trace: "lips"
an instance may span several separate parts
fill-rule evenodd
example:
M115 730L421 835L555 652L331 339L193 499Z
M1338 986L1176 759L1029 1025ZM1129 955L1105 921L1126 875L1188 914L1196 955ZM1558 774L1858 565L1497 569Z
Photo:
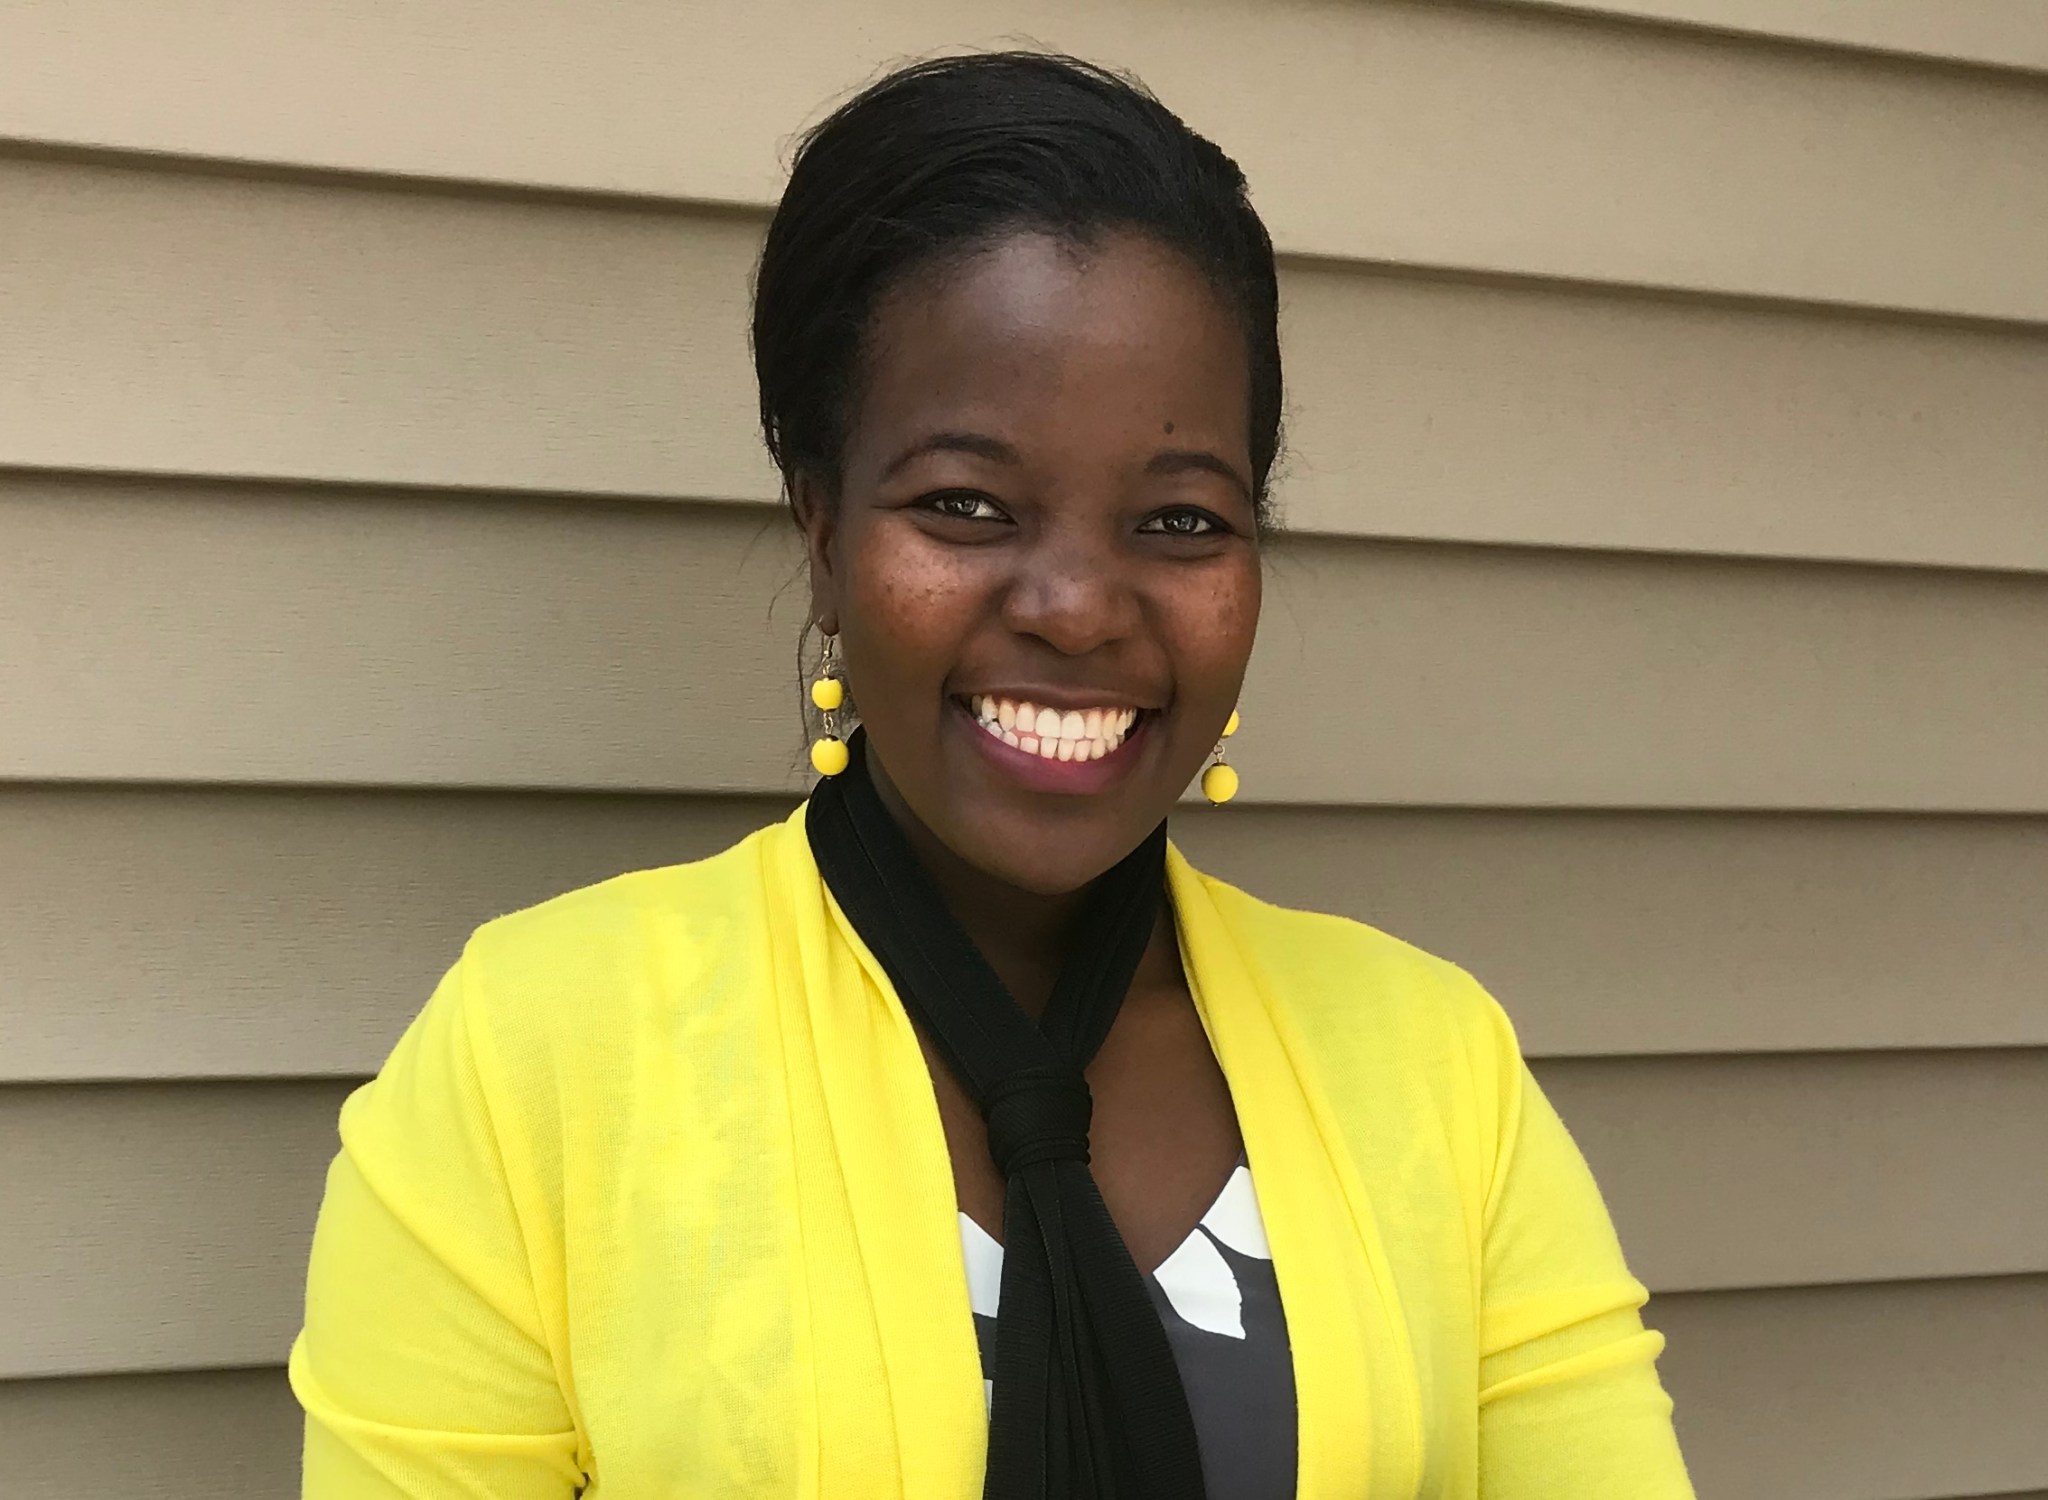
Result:
M978 694L965 699L970 714L985 733L1013 748L1042 759L1065 762L1086 762L1106 758L1120 748L1140 715L1136 707L1114 704L1062 710L1020 699Z

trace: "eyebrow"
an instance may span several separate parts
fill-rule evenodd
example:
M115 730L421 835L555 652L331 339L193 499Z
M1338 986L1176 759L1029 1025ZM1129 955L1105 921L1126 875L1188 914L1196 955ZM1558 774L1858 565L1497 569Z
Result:
M927 436L912 444L889 461L882 471L882 478L889 478L920 457L941 452L961 453L1015 466L1020 460L1016 449L1006 442L985 434L962 431L941 431Z
M1145 473L1157 477L1167 477L1186 472L1207 472L1228 480L1249 499L1251 491L1248 481L1231 465L1215 454L1204 450L1175 449L1159 452L1147 463Z

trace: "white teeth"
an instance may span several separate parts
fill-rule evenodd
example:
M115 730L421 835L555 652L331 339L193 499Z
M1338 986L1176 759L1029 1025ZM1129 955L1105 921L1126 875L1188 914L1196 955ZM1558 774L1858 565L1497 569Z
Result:
M967 705L985 731L1014 748L1050 760L1078 763L1104 758L1118 751L1138 717L1137 709L1099 708L1063 711L1020 700L1012 700L995 695L969 695Z

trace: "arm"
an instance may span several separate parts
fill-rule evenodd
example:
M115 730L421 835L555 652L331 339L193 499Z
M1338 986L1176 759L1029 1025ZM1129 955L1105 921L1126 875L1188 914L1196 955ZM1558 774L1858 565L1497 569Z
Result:
M1638 1313L1648 1293L1628 1272L1600 1193L1576 1145L1523 1062L1502 1017L1500 1153L1486 1212L1483 1263L1479 1436L1481 1491L1486 1500L1544 1500L1566 1494L1577 1500L1690 1500L1693 1494L1673 1432L1670 1403L1654 1368L1663 1336L1644 1329Z
M468 1030L461 965L456 966L407 1033L376 1080L350 1096L341 1115L342 1150L330 1169L310 1260L305 1325L289 1360L291 1384L306 1412L303 1493L306 1500L566 1500L583 1484L585 1455L544 1331L524 1234Z

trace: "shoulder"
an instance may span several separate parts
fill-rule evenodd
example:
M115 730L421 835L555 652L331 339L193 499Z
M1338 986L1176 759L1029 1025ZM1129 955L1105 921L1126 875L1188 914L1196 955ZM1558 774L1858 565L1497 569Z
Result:
M1459 965L1358 920L1272 904L1214 877L1189 870L1214 913L1230 934L1271 1005L1301 1033L1313 1052L1325 1057L1421 1066L1451 1065L1492 1076L1519 1063L1519 1049L1505 1011L1478 980Z
M714 856L695 862L627 873L490 920L469 936L456 967L469 1026L480 1052L491 1052L499 1065L517 1073L546 1053L554 1068L579 1057L597 1067L620 1062L638 1043L671 1039L677 1024L756 991L770 961L767 887L770 846L789 831L779 823L760 830Z
M1200 886L1200 904L1242 962L1246 979L1271 1017L1297 1076L1316 1079L1330 1119L1362 1169L1412 1189L1417 1171L1432 1161L1456 1183L1476 1225L1500 1178L1500 1163L1523 1110L1525 1070L1517 1040L1504 1010L1475 978L1458 965L1356 920L1272 905L1214 878L1188 873Z

